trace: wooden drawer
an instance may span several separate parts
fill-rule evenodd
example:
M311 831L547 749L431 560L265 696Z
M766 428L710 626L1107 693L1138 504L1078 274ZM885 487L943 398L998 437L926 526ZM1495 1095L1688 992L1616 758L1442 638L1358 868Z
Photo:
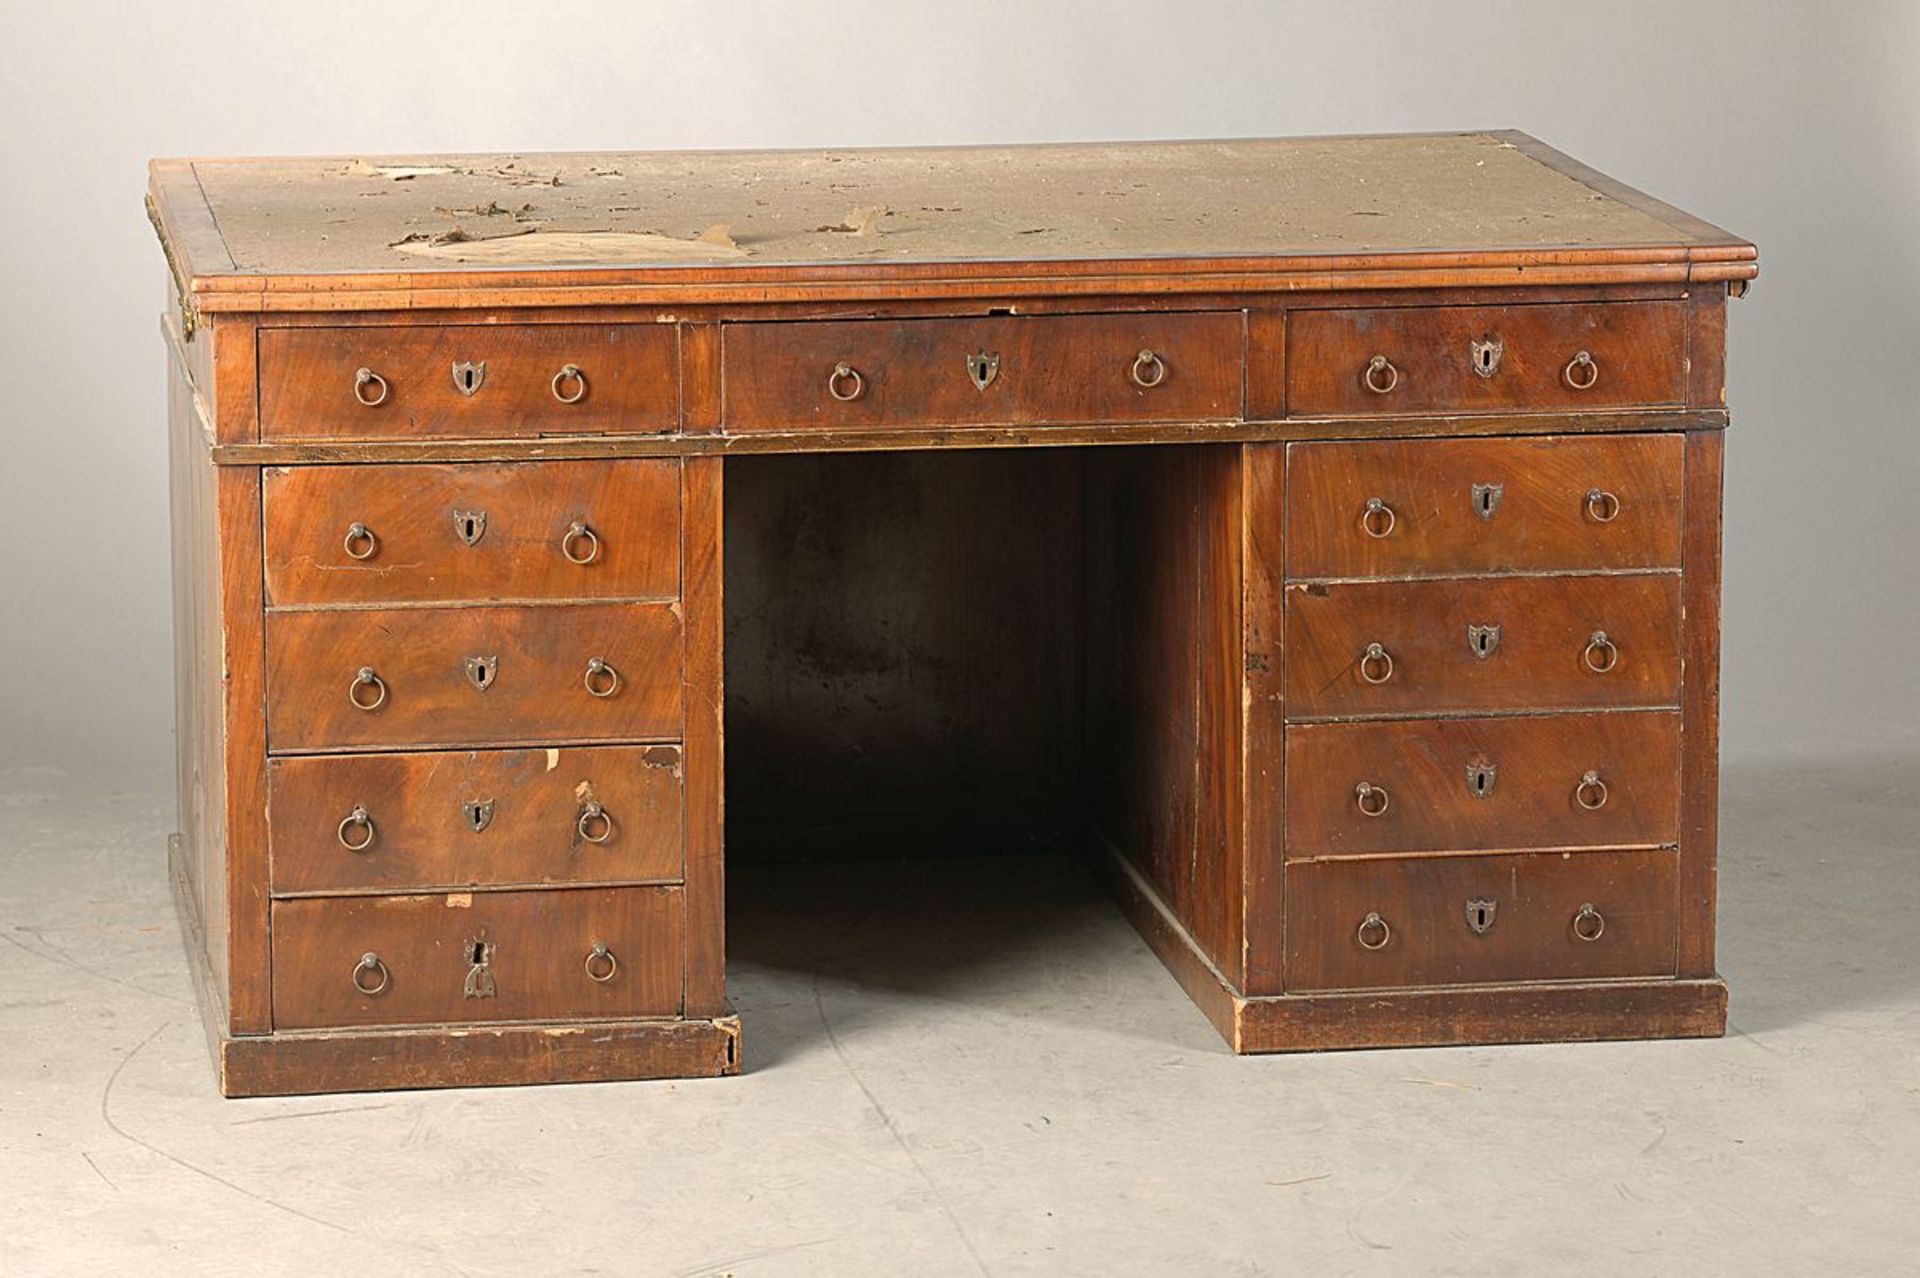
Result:
M1665 707L1677 703L1681 674L1679 573L1289 585L1286 589L1286 679L1288 716L1297 719L1620 706Z
M624 460L584 462L306 466L268 469L264 477L266 589L270 606L578 598L673 598L679 591L680 531L679 465L670 461Z
M268 747L275 753L352 749L674 739L682 733L683 628L675 606L659 604L582 604L526 607L422 608L274 612L267 616L267 687ZM594 686L612 695L595 695L587 686L591 662Z
M1301 991L1672 975L1675 971L1677 935L1677 858L1667 850L1330 861L1294 864L1287 869L1287 988Z
M406 891L576 883L679 882L683 873L681 748L664 745L477 752L434 752L272 759L268 769L268 815L272 886L276 894Z
M1336 578L1564 570L1678 568L1681 563L1683 440L1678 434L1424 440L1293 444L1286 458L1287 573L1294 578Z
M724 421L730 432L935 428L941 426L1233 419L1243 407L1243 317L1238 313L1152 314L757 323L727 325L723 340Z
M276 1030L376 1025L643 1017L677 1015L681 1002L683 947L681 888L671 886L277 900L271 907L273 1015Z
M1622 711L1589 714L1293 725L1286 731L1286 856L1293 859L1418 852L1676 845L1679 831L1680 721L1676 711Z
M392 439L533 437L590 433L633 434L676 430L679 412L678 341L675 326L664 324L463 325L261 329L258 340L260 426L264 439Z
M1684 403L1687 378L1685 303L1661 301L1550 305L1379 308L1290 312L1287 322L1287 402L1289 416L1539 411L1564 412ZM1492 348L1483 355L1477 343L1497 343L1499 359L1483 376Z

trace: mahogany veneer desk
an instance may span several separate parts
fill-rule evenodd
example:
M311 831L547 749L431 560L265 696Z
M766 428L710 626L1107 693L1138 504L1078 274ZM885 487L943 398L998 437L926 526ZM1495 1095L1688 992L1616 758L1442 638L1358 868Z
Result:
M1754 247L1514 133L954 150L157 161L149 208L168 254L181 823L172 869L225 1091L231 1094L732 1073L741 1061L723 950L723 726L738 830L798 831L863 807L1005 818L977 828L1080 831L1139 928L1236 1051L1721 1033L1725 1002L1714 964L1718 608L1725 304L1756 272Z

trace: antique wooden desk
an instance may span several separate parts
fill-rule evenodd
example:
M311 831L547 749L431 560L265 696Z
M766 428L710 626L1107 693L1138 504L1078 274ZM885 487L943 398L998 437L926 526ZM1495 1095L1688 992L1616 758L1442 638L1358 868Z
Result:
M1719 1034L1726 1002L1714 965L1718 614L1725 303L1756 271L1754 247L1514 133L990 149L157 161L149 208L167 254L181 826L171 865L224 1091L235 1094L724 1074L742 1061L725 979L722 804L769 855L883 817L897 842L1038 837L1085 846L1144 935L1236 1051Z

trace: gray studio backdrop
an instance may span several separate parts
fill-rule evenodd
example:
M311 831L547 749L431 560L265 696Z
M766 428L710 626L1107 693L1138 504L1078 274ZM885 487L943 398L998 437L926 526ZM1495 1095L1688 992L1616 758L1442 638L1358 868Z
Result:
M1920 428L1920 3L1639 2L1635 3L1186 3L892 0L882 3L221 3L0 3L0 281L0 781L161 790L171 770L170 640L162 344L155 324L167 277L140 204L149 155L440 150L874 145L1517 127L1761 244L1762 278L1732 310L1724 681L1728 757L1913 749L1920 712Z

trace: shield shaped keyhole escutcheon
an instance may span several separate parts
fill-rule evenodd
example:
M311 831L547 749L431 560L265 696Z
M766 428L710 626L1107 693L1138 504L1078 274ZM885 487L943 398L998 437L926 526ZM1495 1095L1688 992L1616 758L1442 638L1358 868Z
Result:
M981 351L967 356L967 369L969 377L977 390L984 392L997 377L1000 366L1000 357L998 353Z
M487 523L487 513L483 510L456 510L452 512L456 534L464 544L470 547L475 545L485 534Z
M1497 902L1490 898L1474 898L1465 903L1465 918L1470 931L1477 935L1485 935L1493 925L1497 911Z
M1470 625L1468 627L1468 640L1470 651L1478 660L1486 660L1499 649L1501 638L1501 627L1497 625Z
M490 824L494 814L495 802L490 800L471 800L462 804L462 814L469 829L476 834L485 831Z
M1497 483L1471 485L1471 500L1475 513L1483 520L1490 520L1498 510L1504 494L1504 485Z
M1504 344L1502 339L1497 337L1470 340L1470 354L1474 373L1481 378L1490 378L1498 371L1504 352Z
M487 367L485 361L459 361L452 364L452 377L455 388L463 396L470 397L477 393L485 382Z
M1484 759L1476 759L1466 764L1466 779L1471 793L1478 799L1488 799L1493 792L1497 781L1498 770L1496 765Z
M470 656L465 659L464 667L466 676L473 688L484 693L495 682L498 661L497 656Z

